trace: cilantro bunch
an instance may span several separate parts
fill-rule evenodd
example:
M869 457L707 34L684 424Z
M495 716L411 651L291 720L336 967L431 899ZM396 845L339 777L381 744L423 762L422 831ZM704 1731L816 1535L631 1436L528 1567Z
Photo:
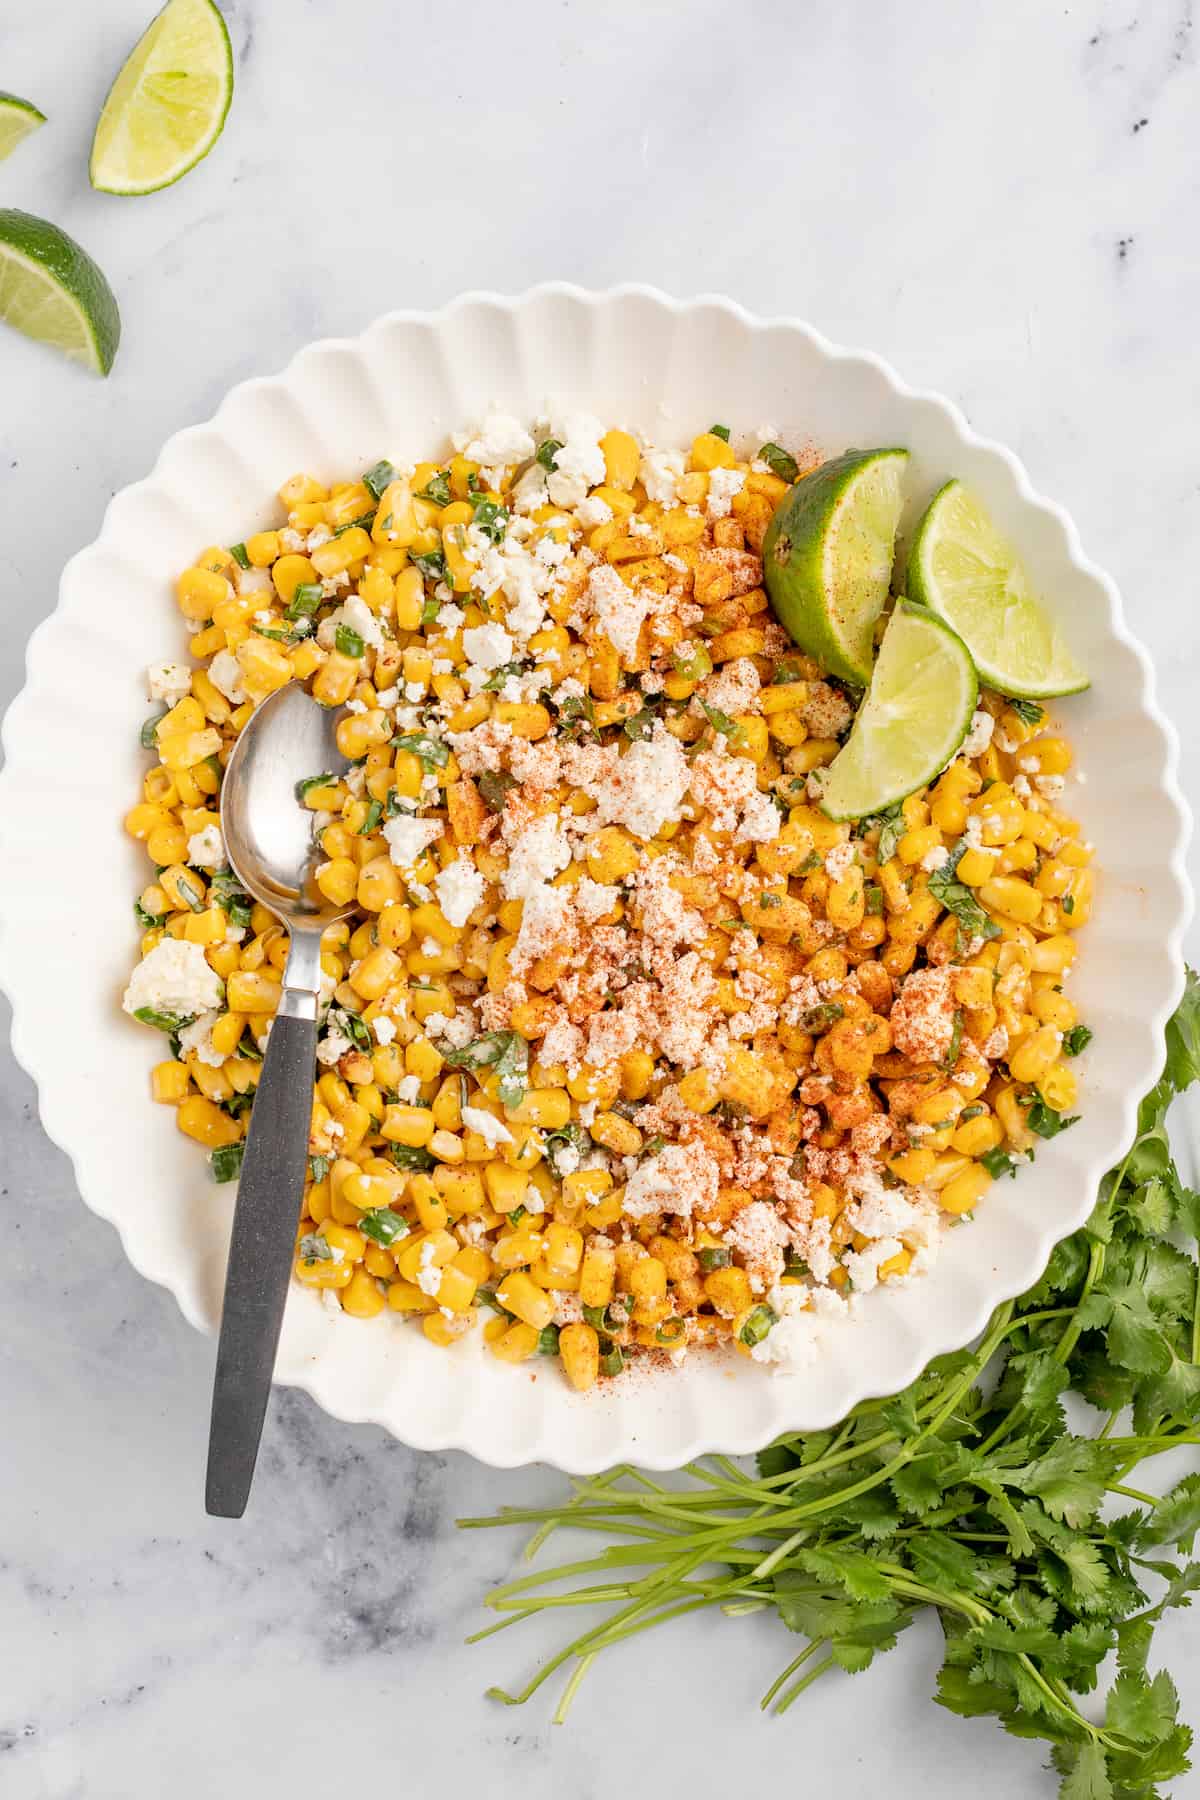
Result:
M1165 1118L1172 1099L1200 1078L1200 981L1189 971L1185 995L1167 1030L1165 1072L1140 1107L1136 1139L1120 1166L1106 1177L1088 1225L1058 1245L1038 1285L997 1309L976 1347L938 1359L902 1394L861 1404L834 1430L787 1436L759 1455L756 1472L720 1455L692 1464L669 1486L629 1467L576 1483L574 1498L546 1509L510 1509L462 1525L537 1524L531 1555L559 1525L617 1538L588 1558L524 1576L491 1592L488 1604L503 1615L481 1638L550 1606L605 1609L515 1694L491 1690L504 1703L523 1703L556 1669L571 1666L559 1720L596 1654L648 1628L714 1605L730 1616L768 1610L805 1642L763 1697L779 1712L830 1669L861 1672L925 1609L936 1609L946 1641L935 1701L967 1717L995 1717L1009 1733L1048 1742L1062 1800L1151 1800L1187 1766L1192 1731L1178 1719L1178 1695L1168 1672L1150 1672L1155 1624L1200 1587L1200 1562L1188 1561L1200 1522L1200 1474L1189 1474L1160 1499L1135 1483L1140 1465L1166 1451L1200 1442L1200 1312L1196 1303L1200 1195L1182 1186L1171 1156ZM1102 1664L1116 1669L1101 1698Z

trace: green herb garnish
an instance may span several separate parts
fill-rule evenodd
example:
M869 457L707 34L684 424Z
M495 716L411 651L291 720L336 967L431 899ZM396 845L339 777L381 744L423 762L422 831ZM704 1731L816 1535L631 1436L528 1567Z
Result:
M293 592L292 598L285 612L285 617L290 620L311 619L316 613L323 601L323 591L319 583L298 583Z
M491 812L502 812L508 793L519 784L511 774L505 771L484 770L479 776L476 784L481 797Z
M732 1250L726 1246L710 1246L701 1248L696 1252L700 1267L707 1272L730 1267L732 1263Z
M1028 727L1035 728L1042 724L1046 716L1044 708L1035 701L1018 698L1013 698L1008 701L1009 706Z
M315 1184L325 1179L328 1174L331 1164L331 1159L322 1155L309 1156L309 1178Z
M1078 1121L1079 1115L1065 1116L1050 1106L1037 1093L1026 1096L1017 1096L1020 1104L1029 1103L1025 1119L1029 1129L1044 1139L1052 1139Z
M1086 1025L1079 1024L1064 1033L1062 1046L1065 1056L1074 1057L1080 1054L1092 1040L1093 1033Z
M526 1092L528 1069L528 1046L526 1040L514 1031L497 1031L482 1035L460 1049L451 1049L444 1053L448 1066L476 1071L489 1067L499 1076L498 1095L505 1107L518 1107Z
M869 916L877 916L882 914L884 910L884 898L882 888L876 883L867 883L864 888L865 913Z
M700 699L699 703L703 712L714 729L732 743L744 742L745 733L743 728L721 710Z
M730 442L730 426L718 423L711 425L708 429L708 434L719 438L727 444Z
M250 563L245 544L240 542L229 547L229 552L239 567L244 570L249 569Z
M331 772L325 772L318 775L302 779L296 782L294 791L297 799L303 802L309 792L316 788L335 783L338 778Z
M760 1303L748 1313L738 1333L739 1342L748 1347L755 1346L763 1340L778 1321L778 1316L772 1307L765 1303Z
M587 1131L575 1121L569 1121L564 1127L547 1135L542 1150L553 1175L559 1180L578 1166L579 1160L593 1148L593 1141ZM577 1153L574 1160L568 1159L569 1167L563 1167L562 1152L568 1148Z
M472 517L472 522L493 545L503 540L509 520L509 514L500 504L488 497L477 502Z
M903 813L902 803L897 803L876 814L861 820L861 830L879 829L879 836L876 858L879 864L886 863L894 857L900 838L904 835L907 828Z
M562 443L548 436L538 447L535 458L536 462L545 470L552 471L557 467L557 454L563 447Z
M775 442L768 442L759 447L757 459L767 464L773 474L792 485L799 477L799 466L795 458Z
M547 1355L554 1355L559 1353L559 1326L550 1323L539 1332L536 1349L536 1354Z
M365 650L364 639L359 633L343 623L339 623L335 630L335 649L341 654L349 658L361 658Z
M397 1168L410 1171L426 1171L434 1167L436 1159L431 1152L424 1148L391 1143L387 1153Z
M415 497L425 500L443 509L451 502L450 478L447 471L439 469L429 481L424 489L418 491Z
M954 873L968 846L965 838L960 840L943 865L928 876L928 889L947 911L954 915L962 929L971 938L991 939L1000 935L1000 927L988 915L968 887L954 879Z
M369 804L362 824L358 829L357 835L369 835L378 827L383 815L383 802L377 799L372 799Z
M193 1021L195 1015L180 1016L146 1006L135 1010L132 1016L139 1021L172 1036L177 1036L179 1032Z
M1012 1156L998 1146L982 1154L979 1159L981 1165L993 1179L999 1179L1006 1175L1016 1175L1016 1163Z
M920 1614L935 1611L945 1640L936 1700L964 1717L992 1716L1014 1735L1044 1740L1060 1780L1059 1800L1152 1800L1187 1767L1190 1739L1169 1674L1152 1672L1153 1633L1161 1619L1200 1589L1200 1562L1189 1560L1200 1521L1200 1474L1187 1473L1161 1499L1148 1494L1140 1463L1200 1441L1196 1239L1200 1198L1182 1185L1171 1158L1164 1120L1171 1100L1200 1077L1200 985L1193 974L1168 1032L1165 1074L1140 1107L1135 1143L1105 1182L1089 1224L1057 1246L1039 1283L997 1309L974 1347L940 1357L902 1394L860 1405L836 1430L786 1435L758 1456L757 1471L728 1459L695 1465L669 1485L635 1470L586 1484L586 1519L597 1548L492 1593L491 1603L532 1616L550 1603L600 1606L542 1674L575 1657L559 1719L597 1653L627 1638L629 1618L644 1626L710 1608L712 1615L771 1612L801 1643L763 1702L784 1710L827 1670L864 1671ZM556 1504L462 1524L538 1526L537 1543L581 1515L574 1492ZM1097 1426L1068 1421L1062 1403L1069 1390L1098 1410ZM515 1696L495 1690L508 1703L528 1699L541 1677Z
M319 1232L309 1233L302 1237L298 1246L297 1253L300 1259L308 1263L319 1261L334 1261L333 1249Z
M447 766L449 758L449 747L441 740L424 731L398 735L391 740L391 748L406 750L414 754L427 774Z
M240 1173L245 1151L245 1141L240 1141L230 1145L220 1147L211 1152L209 1159L211 1175L214 1182L220 1184L236 1179Z
M158 746L157 733L157 726L166 715L169 709L164 707L145 720L140 728L139 735L139 741L142 748L153 751Z
M704 644L692 643L690 650L675 649L672 653L672 664L676 671L687 681L698 681L705 678L712 673L713 664L710 652Z
M356 1221L357 1228L375 1242L385 1248L409 1234L411 1228L403 1217L391 1209L385 1207L364 1211Z
M144 930L159 929L165 922L168 915L165 913L157 915L152 914L143 907L140 900L135 900L133 909L135 917Z
M365 472L362 478L363 484L376 502L380 500L385 489L398 478L398 472L388 460L382 459Z

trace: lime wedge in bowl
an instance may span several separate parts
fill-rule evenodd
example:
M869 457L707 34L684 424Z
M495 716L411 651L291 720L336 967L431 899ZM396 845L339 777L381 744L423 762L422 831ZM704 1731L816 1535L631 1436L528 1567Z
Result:
M0 161L4 160L23 140L45 122L45 115L30 102L16 95L0 90Z
M89 168L92 186L117 195L141 195L173 184L205 156L221 133L233 92L233 60L226 24L213 0L169 0L135 46L109 92L96 127Z
M888 595L896 533L902 506L902 480L909 453L903 449L851 450L825 463L791 489L778 506L763 542L764 579L777 616L800 647L816 657L830 672L853 685L864 688L870 679L874 650L874 628Z
M828 767L821 798L822 809L834 819L858 819L881 811L928 783L949 763L969 730L978 694L978 683L971 656L959 637L925 608L903 599L894 608L882 641L868 693L859 710L847 743Z
M108 282L94 260L71 238L53 223L16 209L0 209L0 321L84 364L95 373L108 375L120 341L120 319L117 303Z
M1089 685L1089 678L1073 658L1058 627L1038 601L1017 552L998 531L980 503L959 481L946 482L930 503L912 540L907 571L907 595L927 606L955 630L969 648L982 681L1004 694L1039 699L1079 692Z

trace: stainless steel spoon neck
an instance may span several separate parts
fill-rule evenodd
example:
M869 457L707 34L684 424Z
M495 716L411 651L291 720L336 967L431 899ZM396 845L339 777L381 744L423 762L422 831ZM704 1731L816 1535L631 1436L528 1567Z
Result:
M289 952L283 975L281 1001L278 1010L280 1016L316 1020L322 976L320 961L321 930L317 928L304 926L294 921L291 926Z

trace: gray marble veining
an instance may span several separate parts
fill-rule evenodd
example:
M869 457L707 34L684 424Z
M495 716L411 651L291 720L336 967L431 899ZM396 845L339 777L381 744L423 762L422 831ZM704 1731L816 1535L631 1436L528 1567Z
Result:
M221 145L179 188L138 202L95 196L85 185L86 147L109 77L147 18L147 0L49 1L0 18L0 79L41 103L52 122L0 169L0 201L56 217L101 259L120 296L126 336L112 380L98 385L7 335L0 343L0 514L4 527L0 703L20 686L24 640L53 605L60 564L93 536L110 493L143 473L170 432L207 416L233 381L275 368L312 336L353 331L393 304L433 305L470 286L513 290L556 275L593 285L640 277L677 292L723 290L760 312L802 314L839 341L877 348L910 380L939 388L1025 459L1037 486L1069 507L1088 551L1119 580L1182 739L1184 787L1200 794L1197 397L1199 52L1190 0L970 7L943 0L827 8L756 0L610 0L607 4L379 8L368 0L226 0L239 87ZM929 1706L937 1632L921 1629L866 1677L825 1683L780 1724L760 1720L756 1698L794 1647L764 1620L712 1620L641 1639L596 1665L565 1728L549 1725L553 1701L510 1711L482 1698L488 1683L517 1681L557 1637L523 1627L466 1650L486 1588L513 1569L519 1534L455 1531L455 1516L562 1491L560 1477L538 1469L499 1475L461 1456L418 1456L371 1428L340 1425L299 1394L276 1394L251 1514L237 1527L205 1520L200 1501L212 1350L124 1260L115 1234L78 1202L67 1161L39 1132L31 1084L6 1053L0 1071L6 1270L0 1336L4 1389L0 1495L0 1795L9 1800L188 1800L228 1793L289 1800L343 1790L577 1796L832 1787L856 1800L879 1789L990 1800L1052 1792L1035 1750ZM1163 1633L1191 1715L1200 1715L1200 1650L1186 1614Z

